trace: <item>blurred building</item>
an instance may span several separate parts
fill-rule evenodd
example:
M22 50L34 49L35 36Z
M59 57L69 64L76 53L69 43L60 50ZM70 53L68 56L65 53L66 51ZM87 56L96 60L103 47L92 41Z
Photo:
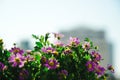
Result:
M65 42L68 42L66 41L70 38L68 37L77 37L82 41L84 41L85 38L90 38L88 39L92 40L94 45L99 47L99 51L101 54L103 59L104 59L101 64L102 66L106 67L107 64L112 64L112 58L113 60L112 55L112 45L106 41L105 34L105 32L103 30L97 31L86 28L75 28L77 29L73 29L68 31L61 31L60 33L64 34L65 36L65 37L61 39Z
M31 50L32 49L31 42L28 40L21 40L21 42L19 44L20 48L26 50Z

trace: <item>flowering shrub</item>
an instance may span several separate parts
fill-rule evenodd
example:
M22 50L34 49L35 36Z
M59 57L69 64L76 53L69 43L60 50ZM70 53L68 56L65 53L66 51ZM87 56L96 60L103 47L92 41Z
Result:
M41 35L40 37L35 35L32 36L36 39L36 44L33 50L29 50L25 51L19 48L15 45L9 50L3 48L3 42L1 38L0 41L0 80L106 80L108 75L107 74L109 69L112 72L114 72L112 65L109 65L105 68L100 65L101 60L103 60L100 54L97 49L89 39L87 37L82 43L78 38L72 37L70 37L69 42L65 44L60 40L63 36L62 34L54 33L53 34L55 39L55 43L51 43L49 40L50 36L50 33L46 33L45 36Z

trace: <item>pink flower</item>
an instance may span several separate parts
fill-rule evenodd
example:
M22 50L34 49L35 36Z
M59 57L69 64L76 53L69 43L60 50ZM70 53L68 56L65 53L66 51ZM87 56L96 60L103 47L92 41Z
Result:
M66 48L64 51L64 54L68 54L72 53L72 50L70 48Z
M90 42L84 42L86 43L82 44L82 47L85 51L90 49Z
M75 38L71 37L70 37L69 41L69 45L72 46L78 46L80 42L80 40L78 38L74 37Z
M13 54L8 58L10 64L11 62L13 67L19 66L20 68L24 66L25 61L25 57L20 54L15 54L17 55Z
M55 38L60 39L63 37L64 37L64 35L59 33L53 33Z
M88 69L88 71L94 71L95 69L96 63L92 61L87 61L86 65Z
M111 71L113 73L114 73L114 69L112 65L108 64L107 69Z
M12 53L17 54L17 53L22 54L25 52L19 48L15 47L13 48L10 49L12 50L8 50Z
M101 56L98 52L94 51L92 51L91 54L94 59L94 61L100 61L101 60Z
M25 56L25 60L29 62L30 61L32 61L36 59L32 56L28 54L29 55Z
M26 53L29 54L33 51L31 50L26 50Z
M98 65L97 67L96 65L95 71L97 74L97 75L101 76L105 74L105 68Z
M65 77L68 76L68 71L66 70L61 70L58 74L59 78L58 76L59 80L64 80Z
M64 45L61 41L57 40L55 43L56 46L63 46Z
M54 48L50 47L45 48L47 47L43 47L41 50L42 52L47 53L52 53L54 50Z
M57 60L55 59L49 59L49 61L48 59L44 65L49 69L55 69L59 67L59 64Z

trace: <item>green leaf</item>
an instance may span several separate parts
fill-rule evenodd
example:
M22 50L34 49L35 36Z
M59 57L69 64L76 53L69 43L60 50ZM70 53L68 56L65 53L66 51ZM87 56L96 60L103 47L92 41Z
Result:
M6 52L7 57L9 57L11 53L10 52L6 50L5 52Z
M85 41L90 42L90 39L89 38L85 38Z
M37 47L39 47L41 49L43 46L41 42L36 42Z
M90 43L91 47L93 47L93 42L91 40Z
M49 37L49 34L51 33L46 33L45 38L45 43Z
M39 39L39 37L33 34L32 33L32 37L36 39Z
M39 40L40 42L44 42L44 37L45 36L41 35Z
M87 55L87 54L83 57L87 60L90 60L91 59L90 55Z
M41 55L36 52L35 59L36 57L36 60L40 61L41 57Z
M47 72L49 69L45 67L43 71Z

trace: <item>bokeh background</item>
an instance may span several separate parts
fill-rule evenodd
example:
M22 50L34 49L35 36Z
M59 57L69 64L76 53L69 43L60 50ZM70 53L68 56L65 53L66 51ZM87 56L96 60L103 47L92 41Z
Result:
M67 37L62 40L66 40L69 36L75 36L80 37L81 41L85 37L87 37L93 40L93 42L99 46L102 53L104 57L106 62L108 62L114 66L115 70L114 76L117 78L120 78L120 27L120 0L0 0L0 38L2 38L3 39L5 44L4 43L5 48L10 48L14 45L12 44L15 43L23 48L28 49L32 49L34 44L33 40L31 35L34 34L39 35L43 34L47 32L59 32L65 34Z

